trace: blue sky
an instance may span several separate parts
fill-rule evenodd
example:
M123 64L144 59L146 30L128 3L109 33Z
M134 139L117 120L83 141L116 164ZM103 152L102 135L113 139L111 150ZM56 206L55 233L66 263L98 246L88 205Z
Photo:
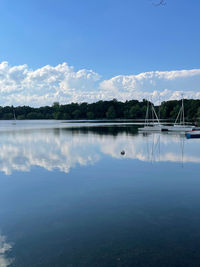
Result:
M48 64L55 65L65 61L77 68L88 68L107 76L122 74L130 74L156 70L165 70L195 68L199 68L200 55L199 51L200 43L200 36L199 32L200 20L200 0L166 0L166 6L155 7L150 0L80 0L21 0L17 1L5 0L1 1L0 18L1 31L0 40L1 61L5 60L14 65L25 63L34 68Z
M95 71L103 79L107 80L119 75L135 75L155 71L190 70L199 68L200 56L199 52L200 42L200 36L199 32L200 20L200 0L165 0L167 5L155 7L152 2L156 3L160 0L126 0L122 1L116 0L39 0L20 0L16 1L6 0L0 0L0 62L6 61L11 66L17 66L27 64L29 71L39 69L47 65L56 66L64 62L73 67L76 72L82 69Z

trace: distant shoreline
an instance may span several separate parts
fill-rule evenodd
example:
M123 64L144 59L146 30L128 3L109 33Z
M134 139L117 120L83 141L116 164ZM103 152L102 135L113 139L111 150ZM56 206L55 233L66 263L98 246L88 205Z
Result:
M84 102L82 103L60 104L56 102L51 106L45 106L37 108L26 106L20 106L16 107L10 106L0 107L0 120L42 120L88 120L122 120L143 121L145 117L147 106L147 100L140 101L136 100L131 100L123 102L114 99L109 101L100 101L93 103L88 103ZM181 105L181 100L171 100L169 101L162 102L160 106L155 106L155 109L159 116L162 120L173 121L176 117ZM200 100L192 99L184 100L185 113L185 117L187 121L198 121L200 117Z

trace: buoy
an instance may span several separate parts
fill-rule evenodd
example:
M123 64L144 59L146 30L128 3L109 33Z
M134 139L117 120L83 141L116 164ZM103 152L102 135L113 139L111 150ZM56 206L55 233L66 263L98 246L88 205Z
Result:
M121 152L121 155L125 155L125 151L123 149Z

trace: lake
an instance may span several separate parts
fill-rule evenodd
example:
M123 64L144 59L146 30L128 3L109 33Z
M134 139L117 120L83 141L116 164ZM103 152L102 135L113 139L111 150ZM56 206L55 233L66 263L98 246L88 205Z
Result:
M86 122L64 123L57 121L20 121L14 126L11 121L0 121L0 266L27 266L104 267L154 266L200 266L200 139L187 140L184 135L166 133L142 134L138 133L137 126L130 123L90 123Z

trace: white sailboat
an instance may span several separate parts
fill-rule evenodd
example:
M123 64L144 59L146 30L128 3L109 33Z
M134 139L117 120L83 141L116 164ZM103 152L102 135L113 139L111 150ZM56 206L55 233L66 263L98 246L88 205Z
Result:
M152 103L151 104L152 118L152 122L150 122L149 115L149 100L147 103L147 107L145 120L145 124L143 128L138 128L139 131L147 132L151 131L149 132L156 131L164 131L166 126L165 126L161 124L159 119L157 115L154 107ZM156 122L154 122L154 115L155 117Z
M177 132L186 132L191 131L196 127L194 126L187 125L185 124L184 111L184 100L182 97L182 105L180 109L174 124L173 126L169 126L168 129L168 131ZM179 124L178 122L179 120Z

